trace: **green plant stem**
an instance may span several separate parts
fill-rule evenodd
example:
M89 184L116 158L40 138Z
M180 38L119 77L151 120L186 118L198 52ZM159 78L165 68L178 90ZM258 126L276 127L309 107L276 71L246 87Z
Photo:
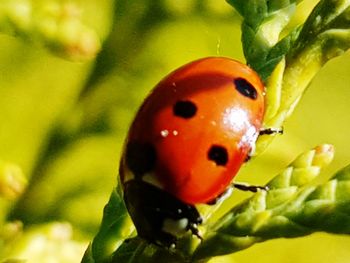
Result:
M112 253L122 244L123 240L130 236L135 229L127 212L124 203L122 199L122 195L121 191L119 187L112 192L110 199L108 203L104 209L104 214L100 229L98 233L91 244L86 252L82 261L86 263L100 262L110 262Z
M312 12L299 33L292 42L288 50L267 81L267 94L266 101L267 107L264 122L265 127L282 127L285 120L291 115L306 89L320 69L330 60L341 55L350 48L350 1L337 0L333 1L321 0ZM261 136L258 141L256 153L257 155L266 149L267 145L272 141L273 136Z
M243 16L242 29L242 36L243 50L248 64L259 73L264 81L268 78L278 62L280 61L288 50L296 32L291 32L289 35L282 39L280 38L281 33L288 24L295 12L297 4L303 1L301 0L274 1L264 0L226 0Z

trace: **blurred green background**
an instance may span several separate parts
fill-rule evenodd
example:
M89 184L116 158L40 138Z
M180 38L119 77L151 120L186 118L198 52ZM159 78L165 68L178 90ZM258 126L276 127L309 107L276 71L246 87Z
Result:
M225 56L244 61L240 40L240 16L223 0L114 0L77 0L70 1L82 9L82 18L84 23L95 30L103 42L102 50L96 59L88 62L74 62L55 56L40 44L6 35L0 35L0 161L18 164L29 181L28 189L15 204L2 200L3 216L10 220L22 220L25 232L5 252L16 257L29 257L29 262L79 262L88 243L96 233L101 220L103 207L107 202L118 175L118 164L123 141L134 114L145 96L158 81L172 70L194 59L209 56ZM325 179L350 162L349 146L350 113L350 65L349 54L345 54L326 65L318 74L305 94L293 115L284 126L285 134L276 138L265 153L246 165L241 171L236 180L257 184L264 184L290 162L300 153L322 143L334 143L336 150L335 162L322 174ZM210 262L309 262L350 262L349 237L318 233L307 237L287 240L280 239L259 244L231 256L216 258ZM69 237L63 235L59 250L46 244L45 249L34 250L30 247L40 233L47 231L46 224L52 222L68 222L72 225L58 225L49 231L67 232ZM316 1L304 1L292 23L299 24ZM250 194L236 193L227 208Z

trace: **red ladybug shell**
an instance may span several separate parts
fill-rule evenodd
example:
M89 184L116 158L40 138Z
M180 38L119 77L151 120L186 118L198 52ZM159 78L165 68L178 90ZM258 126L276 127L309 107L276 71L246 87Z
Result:
M147 181L163 189L185 203L189 204L208 203L224 192L253 148L261 127L264 113L264 85L256 73L246 65L231 59L219 57L210 57L198 60L185 65L170 74L158 84L144 102L136 116L128 135L126 147L121 168L121 179L123 183L132 179Z

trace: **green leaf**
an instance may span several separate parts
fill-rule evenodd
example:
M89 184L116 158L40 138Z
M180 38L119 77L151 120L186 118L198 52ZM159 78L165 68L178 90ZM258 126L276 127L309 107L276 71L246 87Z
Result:
M126 242L124 242L114 254L111 263L154 263L158 262L177 263L189 262L190 258L185 256L180 249L174 250L165 248L152 244L149 242L138 237L130 239Z
M291 19L295 11L297 3L302 2L300 1L286 0L282 1L256 0L228 0L228 3L235 7L237 11L243 16L242 29L242 38L243 50L248 64L259 73L262 79L266 80L278 63L288 51L298 32L297 29L291 32L289 35L282 39L279 38L282 31L287 25Z
M344 53L350 46L350 26L349 11L350 1L338 0L331 1L323 0L319 2L310 15L304 25L294 29L284 38L280 38L282 30L286 27L295 11L296 5L302 1L251 1L227 0L230 4L234 6L243 17L242 28L242 41L244 53L248 64L258 72L263 79L267 81L267 112L264 123L266 127L281 127L284 121L293 111L303 93L313 78L323 65L331 59ZM272 73L279 62L285 65L278 70L279 77ZM267 143L265 142L258 146L259 150L265 148ZM268 91L272 85L274 92ZM259 141L270 141L271 139L263 139ZM280 82L276 85L275 80ZM269 78L273 74L273 79Z
M125 238L127 238L134 231L134 227L129 217L124 204L121 193L120 189L117 187L112 193L108 203L107 204L104 209L103 217L100 229L93 241L86 252L82 261L83 263L98 262L109 262L111 258L112 253L121 245Z
M280 125L282 120L289 116L300 98L310 82L317 73L326 62L335 57L343 54L350 46L350 1L341 1L343 0L332 1L322 0L316 7L305 23L298 37L286 56L286 67L283 76L283 80L281 102L280 108L274 116L267 116L266 121L273 125Z
M326 62L333 58L341 55L350 48L350 1L336 0L332 1L322 0L318 4L314 9L303 26L297 29L289 35L290 41L281 52L276 52L283 57L270 76L267 81L266 110L264 121L265 127L281 127L286 119L291 115L306 89L312 80ZM256 154L258 154L266 148L273 138L273 136L262 136L258 139ZM271 49L278 48L279 43Z

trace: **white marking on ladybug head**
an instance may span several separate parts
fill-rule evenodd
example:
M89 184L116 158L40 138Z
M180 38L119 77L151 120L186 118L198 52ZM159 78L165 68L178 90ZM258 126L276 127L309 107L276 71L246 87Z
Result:
M133 173L130 169L128 169L127 165L123 164L123 182L121 183L125 183L131 180L134 180L135 179L135 175Z
M169 233L176 237L179 237L183 235L187 232L189 220L186 218L182 218L177 220L169 218L167 218L163 221L162 230L163 232Z
M151 172L144 174L142 177L142 181L143 181L155 186L160 189L163 189L163 186L162 185L153 172Z

